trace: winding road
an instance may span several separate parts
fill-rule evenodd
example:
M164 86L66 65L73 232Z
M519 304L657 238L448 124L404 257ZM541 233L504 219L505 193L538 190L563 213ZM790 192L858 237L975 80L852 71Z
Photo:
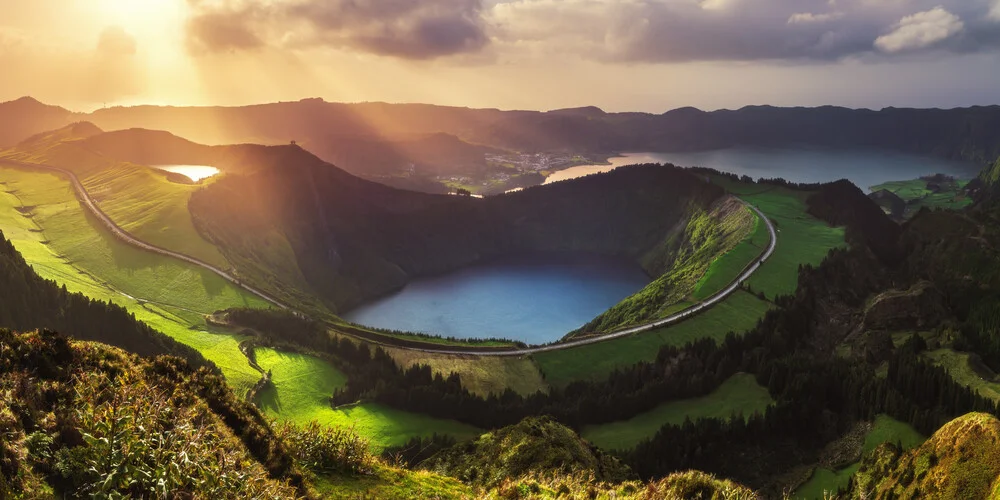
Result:
M735 291L760 268L763 263L773 254L777 243L777 233L771 221L755 206L741 200L765 222L770 238L767 248L729 285L707 299L679 312L652 322L602 335L540 346L500 350L479 350L439 348L424 348L391 344L364 337L363 340L402 349L438 354L485 356L522 356L598 343L648 331L679 322L710 308L723 300ZM269 295L246 284L229 272L204 261L139 240L119 226L98 207L74 172L64 168L43 164L0 159L0 164L4 163L23 168L60 173L71 181L78 199L113 235L123 242L140 249L181 260L208 270L246 291L255 295L279 308L305 315L282 303ZM339 332L356 337L349 332Z

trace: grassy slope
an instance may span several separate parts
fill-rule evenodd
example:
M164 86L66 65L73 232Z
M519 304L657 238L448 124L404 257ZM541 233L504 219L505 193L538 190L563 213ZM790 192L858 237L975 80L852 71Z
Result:
M895 194L907 202L905 217L909 217L923 207L933 209L937 208L953 210L964 208L972 203L972 199L960 191L970 182L966 180L957 180L953 189L946 189L939 193L935 193L927 189L927 181L919 179L902 181L894 181L871 187L872 192L884 189Z
M315 420L325 426L352 427L357 433L371 441L373 447L378 448L403 444L411 438L417 436L429 436L435 433L452 435L460 439L476 436L480 433L479 429L454 421L444 420L397 410L380 405L366 403L336 410L331 408L328 401L334 390L346 383L346 377L328 363L313 356L279 352L269 349L260 348L256 350L258 364L264 369L271 371L273 386L262 391L259 396L260 405L268 415L302 425Z
M574 380L604 377L616 367L630 365L640 361L654 359L661 345L680 345L703 337L722 338L730 331L741 332L753 327L770 305L746 293L739 292L699 316L670 327L629 337L572 349L538 354L535 358L548 383L555 386L564 385ZM810 193L770 186L740 183L721 178L715 181L744 200L757 206L772 220L779 231L777 248L772 256L748 282L755 292L763 291L768 298L794 292L797 285L797 272L800 264L819 264L831 248L844 245L844 229L833 228L806 213L805 200Z
M221 368L232 386L238 390L249 388L259 379L259 374L250 368L237 347L243 336L211 332L200 315L219 309L236 306L266 307L260 300L241 292L213 274L174 260L132 248L118 241L87 216L75 198L67 181L55 175L0 168L0 181L4 192L0 198L0 227L40 275L66 285L69 290L124 306L138 318L179 341L195 348ZM31 219L22 215L16 209L23 206L33 207Z
M202 238L195 228L188 207L188 201L193 191L201 186L175 183L170 181L161 173L146 167L128 164L119 164L113 167L96 172L82 179L85 187L104 212L120 226L137 238L150 243L197 258L225 269L229 267L229 263L214 245Z
M463 385L472 392L484 396L491 393L498 394L509 389L526 396L540 391L547 392L548 388L540 372L531 359L526 357L479 357L426 353L417 351L385 347L387 351L399 365L405 368L419 364L430 366L435 372L446 376L453 372L460 374Z
M756 292L763 291L768 298L793 293L797 286L798 266L802 264L818 265L832 247L844 246L844 229L831 227L824 222L808 215L805 201L812 193L772 186L750 185L719 178L718 183L744 200L756 206L767 215L778 231L778 243L773 255L747 283Z
M924 442L926 438L920 434L909 425L885 415L878 415L871 430L866 435L862 450L862 454L867 454L881 444L886 443L900 444L903 449L912 449ZM817 468L808 482L795 491L793 498L810 500L817 499L824 499L824 492L834 492L842 488L846 488L852 476L857 472L861 465L860 461L836 471L825 468Z
M687 307L698 298L693 296L696 292L709 296L729 284L756 255L748 255L742 251L735 253L731 251L753 236L758 219L751 210L732 197L721 198L709 211L695 210L682 228L677 226L662 242L639 259L644 268L654 274L662 272L652 283L617 304L574 333L612 331L662 318ZM714 264L721 259L723 263L709 276Z
M961 385L970 387L975 390L981 395L1000 402L1000 384L985 380L973 370L969 363L969 353L959 352L950 349L944 348L923 353L923 356L927 357L937 365L945 369L954 380Z
M997 498L1000 493L1000 456L997 445L1000 440L1000 422L994 416L983 413L970 413L945 424L920 446L898 456L890 450L881 448L864 459L860 471L855 477L856 489L851 493L856 497L861 494L871 498L946 498L950 499Z
M642 440L651 437L665 424L681 424L689 417L692 421L702 418L716 418L727 419L735 414L742 414L745 418L756 412L763 412L773 401L766 389L758 384L752 375L741 373L733 376L709 395L699 398L669 402L662 404L650 411L636 416L628 420L593 426L584 427L581 431L581 436L598 446L610 450L614 449L621 450L632 448Z
M692 297L697 300L704 300L727 286L746 268L748 264L761 255L768 243L770 237L765 224L754 213L754 226L749 235L728 252L712 261L708 269L695 286Z
M564 350L546 352L533 355L545 378L545 382L553 386L563 386L575 380L604 378L617 367L628 366L638 362L654 360L660 347L664 345L683 345L691 341L707 337L722 339L730 332L742 332L753 327L770 305L743 291L737 291L723 302L699 315L675 325L640 334Z
M313 485L322 498L366 498L392 500L408 500L416 498L443 499L468 499L476 496L473 490L456 479L426 471L414 471L388 466L379 466L372 474L366 475L334 476L320 476L313 481Z

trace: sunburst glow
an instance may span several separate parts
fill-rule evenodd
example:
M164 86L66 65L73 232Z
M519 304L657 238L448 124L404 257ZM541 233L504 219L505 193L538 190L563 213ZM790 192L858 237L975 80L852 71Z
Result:
M129 30L133 30L141 33L146 30L159 30L177 25L182 18L186 3L182 0L96 0L100 15L106 17L107 22L119 24Z

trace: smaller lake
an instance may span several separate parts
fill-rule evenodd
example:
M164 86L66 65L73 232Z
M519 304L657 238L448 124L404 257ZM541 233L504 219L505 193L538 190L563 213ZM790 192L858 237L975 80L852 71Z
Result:
M828 182L846 178L866 192L873 186L890 181L914 179L926 175L940 173L967 179L975 177L982 167L972 163L877 150L788 149L734 148L713 151L678 153L623 153L622 157L610 158L611 165L595 165L575 167L554 173L546 179L545 184L611 170L621 166L642 163L670 163L684 167L700 166L754 178L781 178L798 183L815 183Z
M386 329L427 333L456 338L507 338L531 344L541 344L558 340L569 332L582 326L623 299L644 287L650 280L641 268L633 262L623 259L589 255L544 254L512 257L475 265L439 276L416 280L398 292L352 310L341 317L355 323Z
M195 182L217 175L220 171L217 167L198 165L154 165L150 167L160 170L180 174L185 176Z

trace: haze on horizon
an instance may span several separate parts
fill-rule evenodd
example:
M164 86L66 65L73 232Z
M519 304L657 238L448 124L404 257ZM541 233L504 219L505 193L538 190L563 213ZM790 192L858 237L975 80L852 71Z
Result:
M421 102L457 106L540 109L593 105L612 111L661 111L689 105L704 109L735 108L750 104L869 107L951 107L1000 103L1000 0L421 0L37 0L0 4L0 102L26 95L82 111L115 104L234 105L318 97L331 101Z

